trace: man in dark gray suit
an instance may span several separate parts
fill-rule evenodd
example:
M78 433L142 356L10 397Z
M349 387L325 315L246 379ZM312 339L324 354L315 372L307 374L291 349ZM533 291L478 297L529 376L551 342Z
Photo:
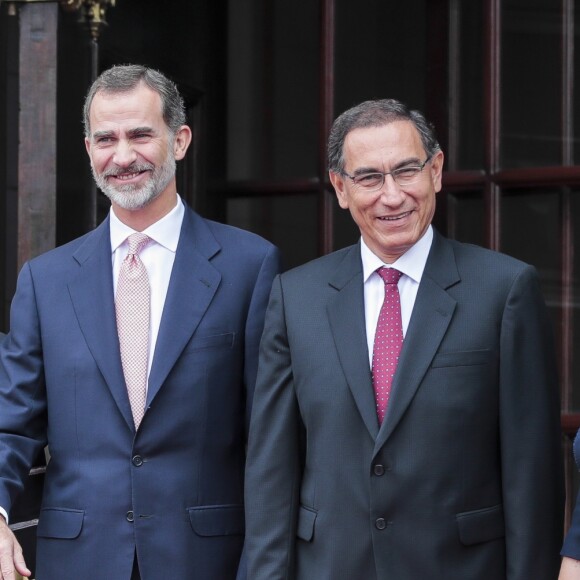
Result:
M248 576L254 580L553 580L558 574L563 502L558 386L551 326L533 267L499 253L445 239L431 227L445 159L430 126L419 113L394 100L368 101L342 114L333 125L329 141L330 178L342 209L348 209L361 232L361 242L281 275L274 282L262 341L250 436L246 486ZM404 339L388 395L376 398L372 388L379 375L372 356L385 289L378 269L398 269L396 316Z

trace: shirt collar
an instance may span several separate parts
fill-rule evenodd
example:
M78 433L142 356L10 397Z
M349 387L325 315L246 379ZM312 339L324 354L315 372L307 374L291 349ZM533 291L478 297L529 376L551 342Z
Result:
M172 252L176 252L185 210L181 198L177 194L175 207L166 215L143 231L147 235L157 243L163 246ZM115 252L120 245L127 239L127 237L136 232L118 219L111 206L110 215L110 227L111 251Z
M363 268L363 282L366 283L370 276L380 267L386 266L395 268L418 283L420 282L433 240L433 230L431 224L423 236L410 248L392 264L387 265L369 249L361 237L361 256Z

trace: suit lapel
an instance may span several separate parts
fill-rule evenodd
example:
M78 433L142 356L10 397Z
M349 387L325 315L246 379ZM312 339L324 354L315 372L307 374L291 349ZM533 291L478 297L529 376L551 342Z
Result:
M73 256L80 266L78 275L69 282L68 287L76 317L89 349L117 405L130 428L134 430L134 425L121 364L115 314L112 272L112 260L108 217L95 231L88 235L85 241L75 252Z
M204 221L186 206L185 214L162 317L149 379L147 404L151 403L205 314L221 281L221 275L209 261L220 250L220 246Z
M388 411L376 441L375 450L376 454L394 430L410 404L437 351L451 321L457 302L448 294L447 289L460 281L451 244L435 232L434 239L419 288L394 380Z
M368 352L365 325L364 300L360 248L358 244L351 247L337 271L329 283L338 293L328 302L327 311L329 320L342 369L360 414L372 438L376 438L378 431L378 425L371 376L368 361Z

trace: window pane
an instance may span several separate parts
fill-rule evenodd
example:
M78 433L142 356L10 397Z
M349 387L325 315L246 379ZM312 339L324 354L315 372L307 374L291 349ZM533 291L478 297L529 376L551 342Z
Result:
M316 175L318 159L319 93L318 73L319 69L319 8L317 2L271 2L267 0L231 0L229 4L228 105L228 179L276 179L310 177Z
M281 249L285 269L299 265L317 257L317 232L318 210L317 195L310 195L300 194L290 196L250 197L231 198L227 200L227 223L256 233L270 240Z
M448 194L447 199L447 210L449 237L462 242L471 243L484 246L485 242L485 210L483 198L481 192L457 195L453 194Z
M484 162L483 135L483 28L481 23L483 8L481 0L466 2L462 0L450 0L449 81L449 133L449 149L446 153L448 169L477 169L482 167Z
M572 310L571 315L572 361L572 390L571 411L576 412L580 412L580 252L576 251L573 254L573 269L570 307ZM572 247L577 248L580 243L580 191L574 191L571 197L572 235Z
M404 2L383 2L375 0L336 0L336 110L337 114L364 100L382 98L396 98L415 108L425 111L426 97L426 47L427 25L425 0L408 0Z
M561 165L561 69L561 3L553 0L505 0L503 6L501 97L502 101L501 154L503 168L532 165Z
M336 200L335 201L333 215L333 248L336 250L349 246L357 242L360 237L360 230L352 218L349 210L342 209Z
M526 192L512 191L502 197L501 216L501 237L502 251L535 266L539 272L544 297L551 313L556 331L560 330L560 310L562 289L561 283L560 218L560 200L558 191Z
M580 44L579 40L580 28L580 4L575 1L574 20L574 33L573 38L575 42L573 49L574 60L573 65L573 83L574 91L571 96L576 97L572 100L573 116L573 132L572 136L573 159L573 163L580 164L580 103L578 97L578 87L580 87Z

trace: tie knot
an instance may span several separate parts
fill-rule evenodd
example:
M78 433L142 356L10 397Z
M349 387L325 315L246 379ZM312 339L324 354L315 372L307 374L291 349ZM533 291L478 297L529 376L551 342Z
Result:
M137 255L149 241L151 239L145 234L139 232L130 235L127 239L129 246L128 255Z
M402 274L401 272L393 268L380 267L377 271L383 280L385 284L397 284Z

